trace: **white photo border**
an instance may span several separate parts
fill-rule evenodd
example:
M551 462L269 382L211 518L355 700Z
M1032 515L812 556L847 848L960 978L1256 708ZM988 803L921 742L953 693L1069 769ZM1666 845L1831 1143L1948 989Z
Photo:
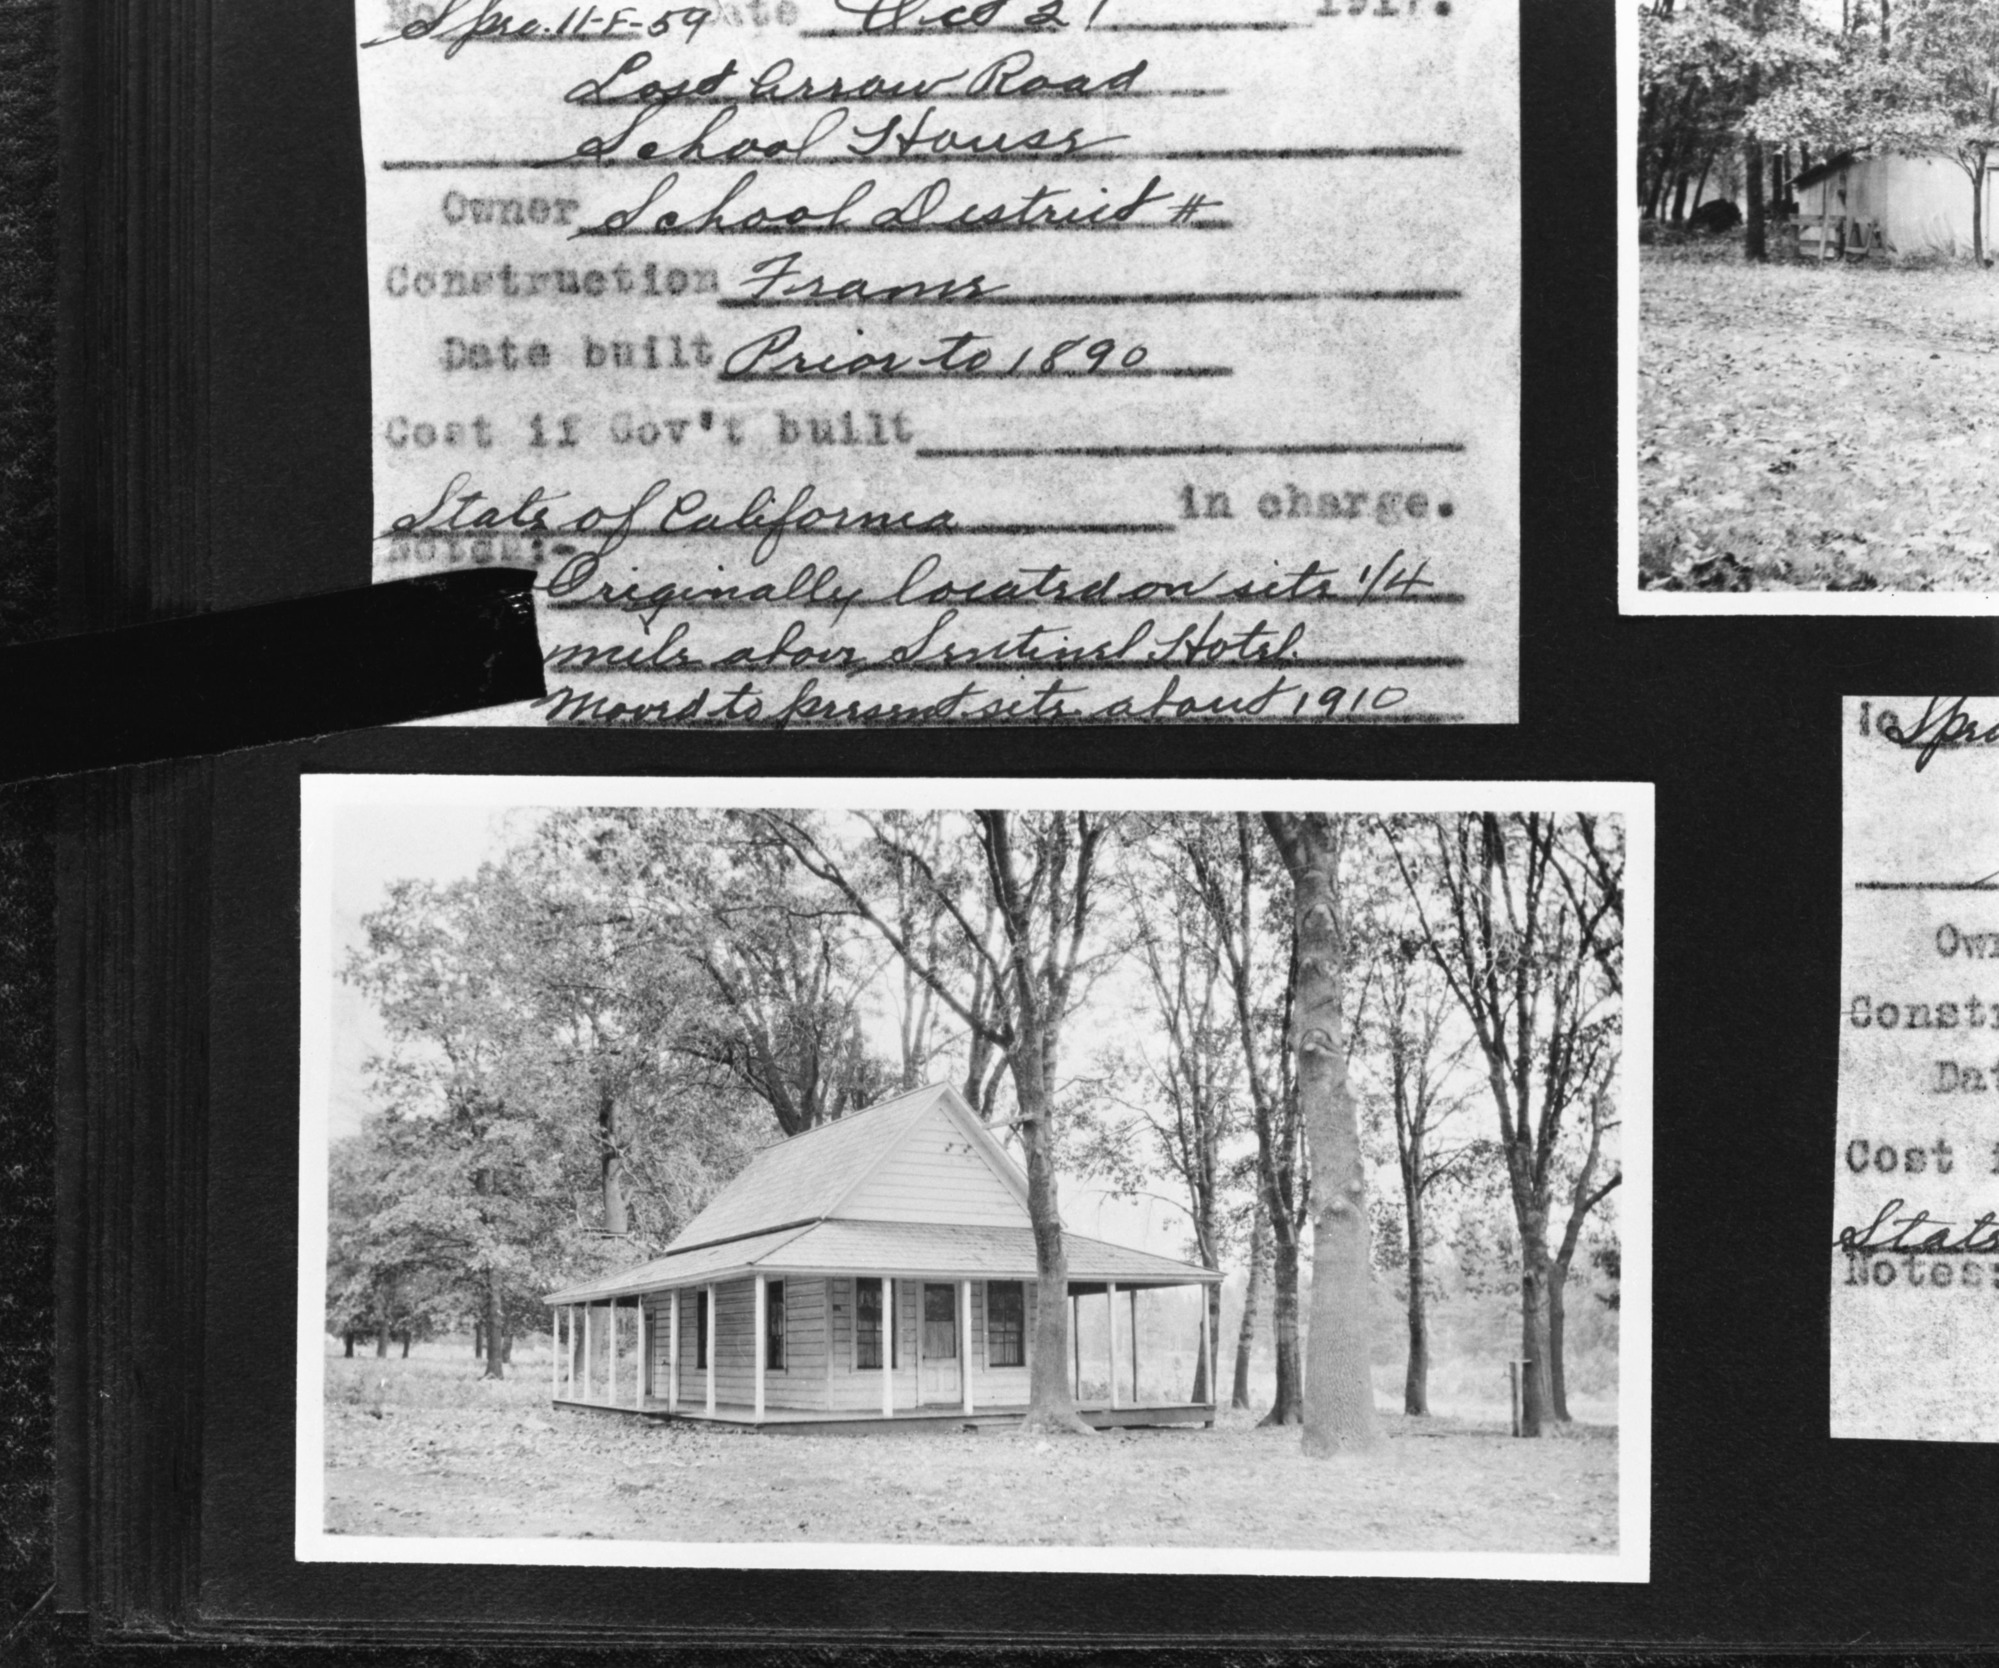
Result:
M1641 1583L1650 1580L1653 1157L1652 1140L1655 794L1650 784L1479 782L1320 782L1049 779L679 778L379 775L306 775L301 778L300 1127L294 1555L299 1562L448 1565L1249 1575ZM507 808L630 805L689 808L957 809L982 803L1020 809L1236 810L1248 804L1274 810L1373 811L1592 811L1625 819L1627 879L1620 1236L1622 1253L1618 1425L1618 1548L1610 1554L1311 1552L1244 1549L761 1544L339 1535L324 1530L324 1270L327 1251L329 1122L333 1029L333 812L357 804Z
M1616 0L1618 103L1618 314L1619 322L1618 591L1621 616L1857 617L1976 617L1999 614L1999 591L1914 592L1910 591L1835 592L1819 590L1731 593L1647 591L1640 586L1639 448L1640 264L1637 153L1639 128L1639 0Z

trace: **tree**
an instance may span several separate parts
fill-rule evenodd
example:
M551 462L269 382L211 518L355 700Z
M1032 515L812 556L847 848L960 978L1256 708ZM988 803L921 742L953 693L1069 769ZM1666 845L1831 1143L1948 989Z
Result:
M896 820L861 818L875 856L904 863L949 923L946 954L908 935L890 910L856 883L857 871L806 818L791 813L759 813L809 873L836 889L972 1035L1005 1059L1014 1090L1015 1120L1027 1171L1029 1212L1037 1255L1037 1295L1027 1428L1087 1434L1070 1388L1066 1250L1059 1207L1057 1099L1063 1029L1093 975L1089 941L1098 905L1099 864L1115 820L1082 811L1024 812L993 810L972 813L969 830L983 897L1000 929L993 940L981 929L961 887L912 843ZM984 1011L954 976L963 967L974 966L991 1001Z
M1369 1242L1365 1168L1353 1096L1349 1092L1343 990L1348 958L1347 928L1341 912L1340 872L1343 826L1324 813L1265 813L1264 822L1292 880L1296 947L1295 998L1290 1042L1315 1181L1312 1220L1314 1239L1312 1307L1305 1382L1303 1451L1311 1457L1367 1450L1377 1442L1369 1347Z
M1127 1074L1138 1079L1137 1098L1126 1102L1149 1139L1149 1161L1132 1153L1120 1130L1095 1129L1095 1168L1111 1175L1126 1194L1139 1193L1156 1169L1171 1177L1181 1191L1177 1203L1192 1225L1195 1257L1206 1268L1220 1270L1228 1221L1223 1193L1230 1179L1224 1151L1243 1125L1240 1044L1230 1005L1219 947L1180 848L1186 839L1199 839L1199 817L1174 816L1158 819L1144 841L1127 841L1119 886L1142 962L1162 1045L1157 1054L1142 1050ZM1206 1289L1207 1335L1219 1345L1221 1289L1214 1284ZM1204 1353L1197 1361L1193 1394L1197 1402L1208 1398L1210 1361Z
M1288 1047L1297 967L1294 923L1286 918L1280 928L1264 917L1269 846L1247 812L1226 819L1204 818L1186 825L1179 846L1226 967L1257 1144L1257 1174L1263 1226L1270 1238L1276 1383L1273 1403L1263 1422L1272 1425L1302 1424L1304 1411L1298 1312L1301 1243L1311 1199L1311 1181L1292 1050ZM1256 1264L1244 1328L1254 1325ZM1246 1387L1246 1346L1239 1345L1239 1381Z
M1370 1097L1372 1122L1389 1126L1395 1170L1401 1186L1401 1219L1408 1341L1404 1401L1406 1415L1427 1416L1429 1202L1434 1190L1462 1176L1479 1155L1482 1144L1466 1138L1444 1146L1445 1126L1460 1117L1470 1101L1458 1071L1472 1043L1468 1033L1453 1041L1448 1032L1457 1006L1414 924L1384 913L1365 925L1359 949L1377 972L1355 1022L1374 1092Z
M1549 1234L1559 1155L1569 1110L1598 1082L1615 1050L1618 1016L1615 991L1602 976L1597 939L1621 938L1621 899L1573 889L1579 877L1562 869L1573 820L1541 813L1509 814L1439 816L1389 831L1398 864L1429 949L1473 1027L1498 1116L1501 1150L1519 1238L1523 1359L1527 1364L1522 1417L1523 1435L1540 1436L1555 1413L1551 1395L1555 1372L1550 1293L1556 1272ZM1602 823L1599 838L1614 834L1613 824Z

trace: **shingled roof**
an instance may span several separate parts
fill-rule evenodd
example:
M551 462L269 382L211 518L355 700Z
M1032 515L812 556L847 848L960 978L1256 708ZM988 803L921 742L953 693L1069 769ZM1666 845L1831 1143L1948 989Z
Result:
M848 1273L918 1277L1034 1278L1037 1267L1023 1171L951 1088L934 1084L766 1148L689 1224L662 1256L636 1268L577 1284L547 1297L551 1304L592 1302L746 1276L753 1273ZM842 1207L931 1111L943 1108L1019 1204L1018 1224L859 1220L841 1215ZM1218 1272L1065 1231L1071 1280L1076 1283L1171 1284L1217 1281Z

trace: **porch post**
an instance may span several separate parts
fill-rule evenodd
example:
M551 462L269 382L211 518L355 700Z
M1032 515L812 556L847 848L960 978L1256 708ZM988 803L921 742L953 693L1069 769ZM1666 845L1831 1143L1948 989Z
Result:
M552 1306L550 1315L551 1337L551 1370L550 1393L552 1401L558 1399L560 1386L559 1379L561 1355L560 1340L561 1306Z
M881 1341L882 1391L882 1414L885 1419L893 1417L893 1378L895 1355L895 1295L893 1279L885 1275L881 1277L882 1293L883 1335Z
M1201 1356L1205 1369L1204 1378L1209 1394L1209 1405L1214 1406L1220 1404L1214 1378L1215 1364L1211 1348L1209 1313L1208 1287L1204 1284L1196 1288L1199 1299L1200 1326L1199 1331Z
M719 1332L717 1321L716 1286L710 1284L705 1289L705 1301L707 1323L706 1378L706 1412L712 1419L716 1410L716 1376L715 1367L718 1350Z
M1131 1328L1130 1348L1132 1373L1131 1400L1134 1407L1141 1405L1142 1400L1140 1392L1138 1327L1139 1315L1139 1288L1133 1287L1130 1292Z
M766 1276L760 1272L754 1276L753 1316L754 1337L753 1342L753 1416L759 1422L763 1419L765 1410L765 1382L767 1347L766 1331L767 1303Z
M607 1305L607 1368L605 1394L605 1405L615 1407L618 1401L618 1384L622 1327L619 1300L613 1297Z
M1072 1388L1074 1396L1080 1401L1082 1394L1080 1360L1080 1313L1079 1298L1072 1291L1067 1298L1070 1311L1070 1327L1072 1342Z
M973 1367L971 1281L963 1278L959 1284L960 1333L959 1346L961 1369L961 1391L962 1411L969 1416L974 1410L974 1396L972 1376Z
M922 1388L923 1339L927 1290L926 1282L918 1280L915 1284L914 1347L913 1351L915 1384L912 1402L913 1409L920 1413L923 1405Z
M670 1293L667 1398L669 1411L677 1411L679 1398L680 1331L681 1292L676 1290Z
M1107 1282L1107 1308L1108 1330L1107 1374L1109 1382L1109 1409L1114 1412L1120 1407L1116 1377L1118 1362L1117 1288L1114 1282Z
M636 1366L634 1390L634 1407L642 1411L646 1405L646 1384L649 1368L646 1311L642 1294L635 1301L636 1345Z
M592 1403L592 1352L594 1340L594 1303L585 1303L583 1315L583 1368L581 1401L587 1405Z

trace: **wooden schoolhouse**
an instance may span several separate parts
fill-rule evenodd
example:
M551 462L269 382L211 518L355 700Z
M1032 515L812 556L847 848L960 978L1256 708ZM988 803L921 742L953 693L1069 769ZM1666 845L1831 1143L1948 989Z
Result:
M892 1425L1018 1422L1027 1405L1038 1294L1025 1172L951 1087L931 1085L762 1150L655 1261L549 1294L556 1338L550 1391L555 1404L746 1427L853 1431ZM1096 1425L1213 1424L1214 1340L1208 1334L1205 1288L1222 1280L1220 1272L1067 1232L1072 1382L1083 1418ZM1139 1348L1142 1298L1176 1287L1204 1294L1184 1323L1208 1366L1204 1401L1191 1400L1190 1350L1147 1366ZM1084 1355L1077 1326L1082 1304L1096 1299L1108 1313L1107 1346Z

